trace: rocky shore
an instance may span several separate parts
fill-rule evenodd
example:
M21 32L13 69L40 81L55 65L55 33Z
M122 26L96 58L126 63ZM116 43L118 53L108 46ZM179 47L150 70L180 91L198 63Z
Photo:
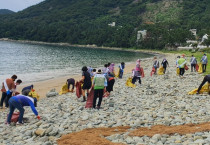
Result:
M18 145L27 144L46 145L57 144L57 140L63 135L84 130L88 128L111 127L129 126L131 128L124 133L114 134L105 138L114 143L134 144L132 145L142 144L161 145L165 144L176 145L187 144L195 145L210 144L210 130L207 129L202 132L180 134L176 133L172 134L164 134L158 133L152 136L145 134L145 136L131 136L130 133L140 127L146 127L150 128L157 125L178 126L191 123L198 124L210 121L210 100L208 94L196 95L189 95L186 93L199 86L203 78L203 76L189 70L185 74L183 78L176 75L176 69L175 65L176 55L169 54L165 56L168 60L170 66L165 75L158 75L150 76L150 72L152 68L152 60L148 59L141 62L141 64L145 72L145 78L142 78L142 85L137 84L136 88L130 88L125 86L125 82L131 73L123 76L123 79L116 79L114 90L109 97L104 99L100 110L94 109L88 109L84 108L85 104L81 102L82 98L78 99L75 94L69 93L59 96L59 95L52 97L42 99L38 104L37 109L41 118L39 122L29 108L25 108L25 116L29 119L24 125L20 126L11 125L7 127L4 123L9 110L0 111L0 144L13 145L11 144ZM160 63L163 58L159 58Z

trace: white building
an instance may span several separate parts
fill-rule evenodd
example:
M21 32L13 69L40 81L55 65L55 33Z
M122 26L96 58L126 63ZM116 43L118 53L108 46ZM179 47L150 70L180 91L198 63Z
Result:
M190 29L190 33L191 31L193 35L196 36L197 34L197 29Z
M137 34L137 41L140 41L145 39L147 34L147 30L141 30L143 31L138 31Z
M109 26L114 27L116 26L116 22L111 22L113 23L108 24Z

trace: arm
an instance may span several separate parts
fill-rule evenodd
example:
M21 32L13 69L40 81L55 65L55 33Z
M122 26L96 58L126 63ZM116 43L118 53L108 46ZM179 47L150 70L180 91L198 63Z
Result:
M38 113L35 107L33 102L30 100L28 102L33 112L37 117L38 115Z

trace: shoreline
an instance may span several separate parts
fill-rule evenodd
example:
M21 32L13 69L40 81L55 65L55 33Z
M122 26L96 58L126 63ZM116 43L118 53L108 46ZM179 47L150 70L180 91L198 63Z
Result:
M46 97L46 93L52 89L55 89L59 94L59 92L61 88L65 83L67 79L72 78L76 79L74 80L76 81L80 79L81 79L81 74L76 74L78 75L72 75L60 76L56 78L53 78L45 80L35 82L33 81L21 84L21 85L17 87L17 91L20 92L23 88L32 84L34 85L34 88L39 95L40 95L40 99L42 99ZM122 48L110 47L99 47L95 45L74 45L67 43L52 43L36 41L20 40L14 40L5 38L1 38L0 41L5 41L22 43L35 44L47 45L62 46L82 47L87 48L100 49L104 49L115 50L124 51L139 52L151 54L154 56L155 55L159 57L164 57L162 56L166 54L161 54L160 52L148 50L139 50ZM124 71L124 75L125 74L131 73L131 70L136 66L135 61L133 62L125 62L126 66ZM142 59L142 63L147 60L149 60L153 58L151 57L147 58ZM118 65L115 65L115 71L119 70L118 69ZM152 66L152 63L151 64Z

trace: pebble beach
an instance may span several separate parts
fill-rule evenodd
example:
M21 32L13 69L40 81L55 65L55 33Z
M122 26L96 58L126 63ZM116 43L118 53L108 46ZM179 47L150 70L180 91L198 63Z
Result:
M132 67L126 65L127 69L126 73L121 80L116 77L114 90L109 97L104 98L100 109L85 109L85 103L81 102L83 97L77 98L75 93L69 93L61 95L57 95L56 90L52 90L47 94L55 94L41 99L38 103L37 110L42 120L37 120L30 108L25 107L25 112L24 117L28 118L27 122L20 126L13 124L9 126L5 125L5 122L9 109L0 110L0 144L5 145L21 145L25 144L36 145L52 145L56 144L87 145L97 144L97 138L104 139L99 142L102 145L122 144L143 145L199 145L210 144L210 123L208 124L210 117L210 100L208 94L188 95L188 92L198 87L203 79L202 75L195 72L186 71L183 78L176 75L176 68L175 63L177 55L171 54L164 54L164 56L157 56L160 64L164 57L168 60L169 64L165 75L156 75L150 76L153 62L151 58L142 60L141 65L144 69L145 77L141 79L142 83L141 85L136 82L136 87L132 88L125 85L126 81L131 75L131 68L136 64L130 64ZM96 130L87 139L81 131L91 131L91 129ZM110 133L105 134L101 128L115 129ZM157 127L155 133L151 134L153 127ZM198 126L193 129L193 125L199 125L205 123L205 125ZM150 129L142 133L138 133L144 129ZM177 126L174 129L166 128ZM186 130L184 125L189 125ZM170 132L162 132L166 129ZM195 128L199 129L197 132ZM189 57L188 63L189 69ZM96 131L98 135L96 136Z

